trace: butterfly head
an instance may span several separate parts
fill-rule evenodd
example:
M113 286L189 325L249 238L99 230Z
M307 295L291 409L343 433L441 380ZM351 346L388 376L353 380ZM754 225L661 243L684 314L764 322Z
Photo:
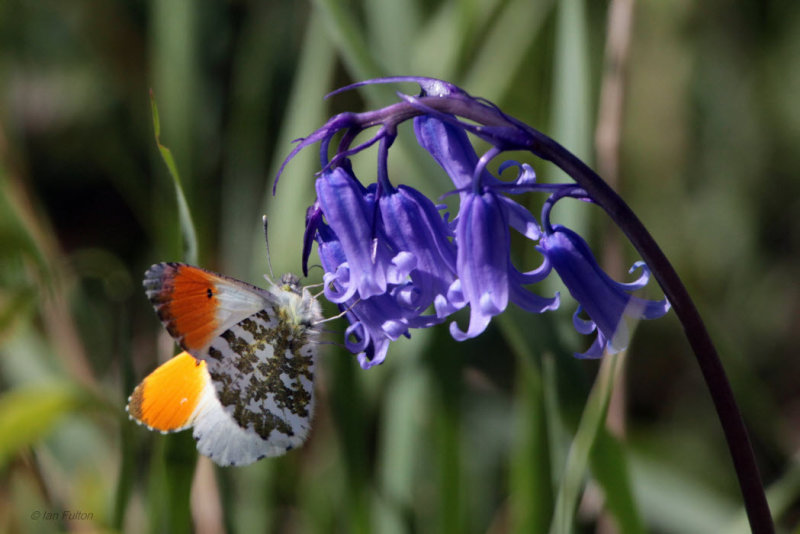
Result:
M320 306L316 299L307 289L302 286L298 277L291 273L284 273L277 284L271 282L270 292L274 296L287 320L304 328L311 328L322 319Z
M280 281L279 287L284 290L300 295L302 294L302 287L300 281L298 277L292 273L286 273L281 276Z

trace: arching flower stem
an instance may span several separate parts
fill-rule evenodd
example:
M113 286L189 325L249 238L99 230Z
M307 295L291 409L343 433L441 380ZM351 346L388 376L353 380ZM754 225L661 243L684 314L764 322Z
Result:
M734 464L752 533L774 533L774 526L749 436L728 379L715 347L699 313L686 288L668 259L640 220L618 194L590 168L557 142L526 125L532 141L529 150L539 157L555 164L574 179L576 183L586 191L594 203L602 208L625 234L649 267L679 319L699 365L719 418Z

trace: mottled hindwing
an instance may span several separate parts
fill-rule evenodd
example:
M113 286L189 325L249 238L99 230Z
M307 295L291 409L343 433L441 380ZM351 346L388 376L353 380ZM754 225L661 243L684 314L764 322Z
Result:
M183 264L166 263L153 266L147 271L144 283L149 297L168 331L193 357L204 362L201 371L207 379L188 423L193 426L198 450L221 465L243 465L264 457L279 455L303 443L309 433L314 404L313 380L317 335L315 325L321 318L319 305L309 293L301 289L293 277L284 278L281 285L265 290L234 279ZM149 378L137 390L142 389L137 399L140 405L152 388L143 388Z

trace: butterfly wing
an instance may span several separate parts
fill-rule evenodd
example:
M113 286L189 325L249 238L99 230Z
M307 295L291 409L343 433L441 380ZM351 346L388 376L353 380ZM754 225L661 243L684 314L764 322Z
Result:
M160 366L146 377L134 390L128 400L127 410L131 418L153 430L157 430L164 433L182 430L191 426L202 409L203 401L208 392L208 387L213 392L205 362L196 359L185 351Z
M207 367L220 403L239 428L245 429L249 435L263 440L262 457L279 455L302 444L308 435L314 406L313 377L316 351L315 332L307 323L318 316L309 317L293 314L290 307L302 304L302 297L285 291L269 306L234 325L212 341L208 349ZM203 442L216 442L226 438L226 431L213 418L195 423L195 436L199 438L198 447L203 453ZM207 454L219 463L226 464L225 460L214 454Z
M198 451L221 465L244 465L267 456L276 456L302 444L309 433L314 404L313 384L316 332L312 324L320 319L319 305L307 293L274 287L270 293L240 281L183 264L162 262L146 272L145 285L149 297L168 331L187 350L161 366L138 386L131 397L128 410L134 419L156 430L173 431L193 426Z
M235 324L265 308L270 300L270 293L250 284L196 267L174 262L155 264L146 271L143 284L147 295L168 332L184 349L196 357L204 359L206 350L213 339Z
M245 465L267 456L275 456L285 453L288 445L276 436L265 439L248 429L241 427L222 405L216 395L216 391L205 362L196 358L184 351L158 367L139 384L129 398L126 409L132 419L150 429L166 433L180 431L194 426L194 434L199 452L221 465Z

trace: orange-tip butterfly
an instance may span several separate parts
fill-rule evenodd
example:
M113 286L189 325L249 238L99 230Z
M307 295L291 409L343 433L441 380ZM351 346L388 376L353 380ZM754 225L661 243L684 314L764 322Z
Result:
M281 455L304 442L309 432L314 405L313 378L319 322L322 317L319 304L294 275L284 275L279 283L263 289L229 277L181 263L158 263L146 271L143 284L148 297L165 327L184 351L157 368L138 385L129 398L127 410L133 420L163 433L192 428L198 451L220 465L245 465L265 457Z

